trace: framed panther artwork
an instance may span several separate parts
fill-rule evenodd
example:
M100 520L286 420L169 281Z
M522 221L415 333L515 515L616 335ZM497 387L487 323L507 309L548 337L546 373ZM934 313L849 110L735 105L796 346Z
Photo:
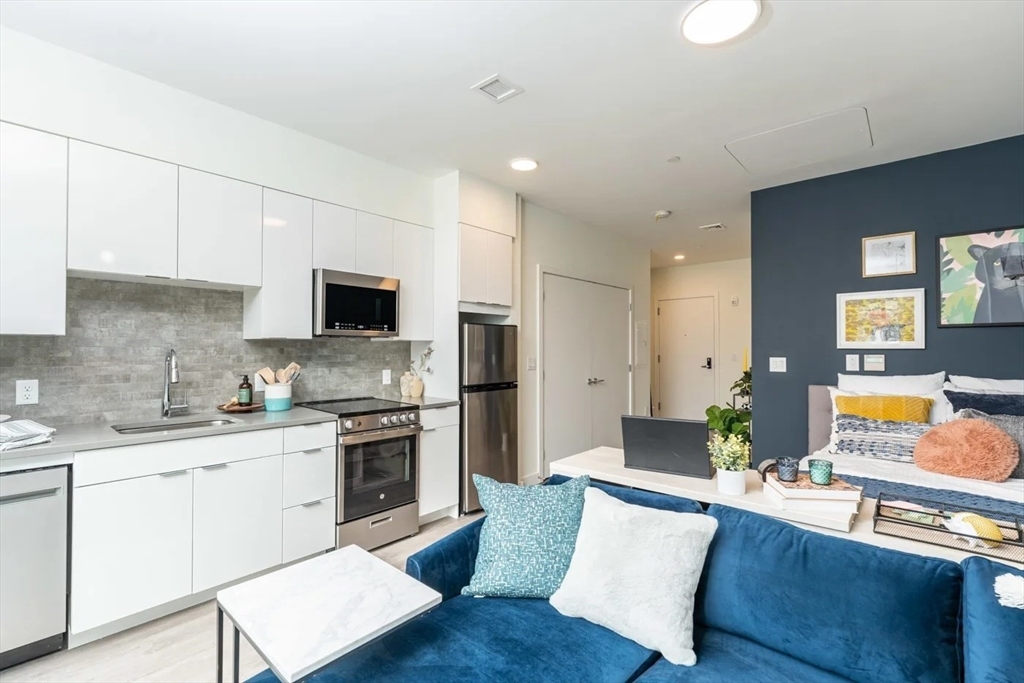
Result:
M940 327L1024 325L1024 225L983 232L964 233L939 237L937 246L938 308Z

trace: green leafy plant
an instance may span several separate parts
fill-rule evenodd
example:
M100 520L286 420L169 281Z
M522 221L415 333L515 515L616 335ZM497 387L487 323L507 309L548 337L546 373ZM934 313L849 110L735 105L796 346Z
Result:
M730 390L736 392L742 396L750 396L752 392L752 374L750 369L746 369L740 378L731 386Z
M731 434L724 438L721 433L715 433L708 444L711 463L716 469L736 472L748 469L750 462L750 444L737 434Z
M751 413L748 411L736 410L730 407L723 408L714 404L706 410L707 422L709 428L726 437L735 435L748 445L751 441L750 430Z

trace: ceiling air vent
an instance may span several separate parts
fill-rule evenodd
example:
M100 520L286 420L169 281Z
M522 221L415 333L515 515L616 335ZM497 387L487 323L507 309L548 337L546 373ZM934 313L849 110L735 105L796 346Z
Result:
M720 223L714 223L716 224L711 224L699 226L700 230L708 232L717 231L723 231L727 227Z
M480 92L493 102L501 103L525 91L524 90L506 80L501 78L499 74L496 74L471 87Z

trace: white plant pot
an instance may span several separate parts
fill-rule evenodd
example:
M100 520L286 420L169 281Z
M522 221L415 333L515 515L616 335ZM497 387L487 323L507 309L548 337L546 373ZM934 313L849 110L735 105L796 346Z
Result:
M720 493L728 495L744 495L746 491L746 471L729 471L718 469L716 474L718 490Z

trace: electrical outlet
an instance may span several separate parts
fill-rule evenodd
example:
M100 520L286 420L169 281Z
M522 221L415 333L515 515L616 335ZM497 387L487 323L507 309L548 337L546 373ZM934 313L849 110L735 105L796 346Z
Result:
M527 370L531 371L535 371L537 368L537 359L534 357L527 357Z
M390 385L392 381L391 376L391 369L385 369L382 373L382 384L386 385Z
M860 354L846 354L846 370L850 372L860 372Z
M768 360L770 361L769 372L787 372L787 359L784 357L772 357Z
M34 405L39 403L39 391L38 380L33 379L31 380L16 380L16 396L15 405Z
M254 392L264 392L266 387L266 382L257 374L253 375L255 381L254 384Z

